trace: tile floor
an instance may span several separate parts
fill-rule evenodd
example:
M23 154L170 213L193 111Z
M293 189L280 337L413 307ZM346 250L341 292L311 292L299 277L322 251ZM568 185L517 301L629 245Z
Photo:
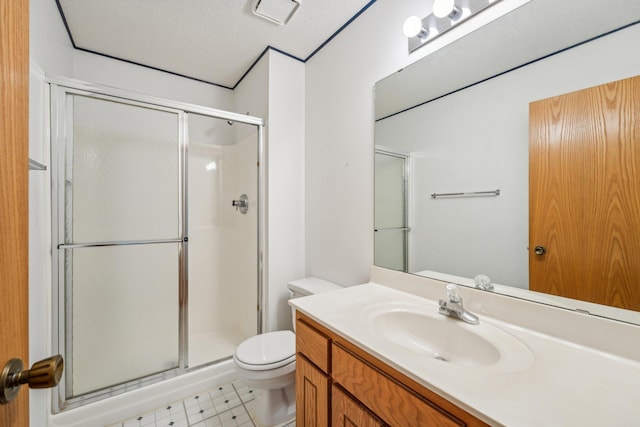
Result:
M180 427L260 427L254 417L254 393L237 379L176 402L170 403L164 406L140 415L112 424L107 427L159 427L163 426ZM284 427L295 427L295 420L282 426Z

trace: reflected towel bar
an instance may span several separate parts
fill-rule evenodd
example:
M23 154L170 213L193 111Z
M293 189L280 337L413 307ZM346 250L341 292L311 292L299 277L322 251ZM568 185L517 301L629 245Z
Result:
M44 165L30 158L29 159L29 170L36 170L43 171L47 169L48 168Z
M501 190L499 189L491 191L471 192L449 193L432 193L430 198L434 199L440 197L463 196L461 197L468 196L485 195L500 196Z

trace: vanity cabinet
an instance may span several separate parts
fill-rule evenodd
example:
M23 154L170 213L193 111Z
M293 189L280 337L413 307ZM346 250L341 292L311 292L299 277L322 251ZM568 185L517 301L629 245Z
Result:
M460 408L336 334L304 315L298 312L296 324L297 369L296 374L297 426L304 427L346 426L367 427L390 426L394 427L427 426L489 426L487 424Z

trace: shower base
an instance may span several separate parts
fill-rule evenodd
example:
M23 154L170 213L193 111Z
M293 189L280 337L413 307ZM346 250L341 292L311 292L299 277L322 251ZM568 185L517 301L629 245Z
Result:
M222 331L206 333L194 334L189 337L189 366L193 367L219 360L232 356L239 344L249 337L245 334L242 334L236 331Z
M197 393L234 380L235 372L232 360L228 360L198 369L178 377L170 379L115 396L74 409L68 410L55 415L49 415L48 427L94 427L110 425L119 420L123 420L162 406L166 403L184 399Z

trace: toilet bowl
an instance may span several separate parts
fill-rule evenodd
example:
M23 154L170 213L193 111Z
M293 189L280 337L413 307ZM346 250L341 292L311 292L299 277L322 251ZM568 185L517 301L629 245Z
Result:
M255 390L256 419L263 426L273 426L291 421L295 418L295 333L286 330L265 333L257 335L246 340L237 347L233 357L235 368L239 379L246 385ZM317 278L311 277L290 282L287 286L290 293L290 299L340 289L340 285ZM295 309L291 309L295 328Z

